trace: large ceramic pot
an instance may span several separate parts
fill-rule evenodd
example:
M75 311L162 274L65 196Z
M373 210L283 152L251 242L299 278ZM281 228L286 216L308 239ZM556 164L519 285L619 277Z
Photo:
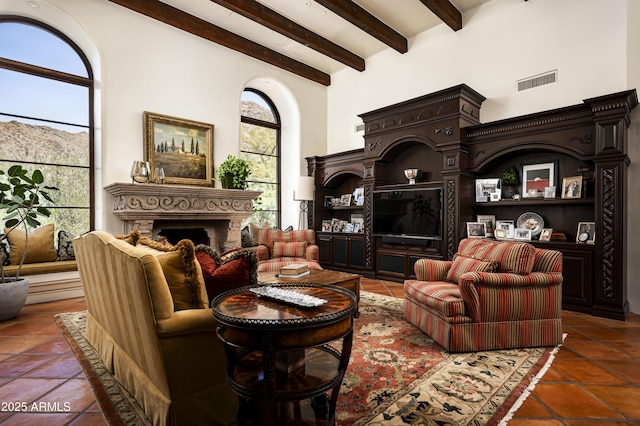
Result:
M4 283L0 283L0 321L2 321L16 317L26 302L29 286L29 279L21 278L16 281L9 281Z

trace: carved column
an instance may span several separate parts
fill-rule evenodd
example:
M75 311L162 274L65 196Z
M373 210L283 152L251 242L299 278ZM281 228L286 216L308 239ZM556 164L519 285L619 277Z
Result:
M627 297L626 266L627 244L626 215L627 173L629 161L627 154L627 131L630 121L630 110L638 104L636 91L610 95L584 101L592 107L595 132L596 154L594 158L596 191L596 256L602 260L602 268L596 268L595 277L593 314L621 320L625 319L629 309Z

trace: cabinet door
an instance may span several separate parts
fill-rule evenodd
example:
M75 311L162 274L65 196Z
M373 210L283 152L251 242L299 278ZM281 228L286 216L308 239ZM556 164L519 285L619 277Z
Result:
M351 237L349 246L350 258L350 268L355 269L364 269L365 265L365 245L363 237Z
M317 233L316 243L319 249L319 260L322 266L332 266L333 257L332 236L330 235Z
M566 248L561 250L563 253L563 308L591 313L592 300L594 253L593 246L576 247L575 249Z
M347 268L349 265L349 261L348 238L343 236L335 236L333 239L333 265L339 267Z

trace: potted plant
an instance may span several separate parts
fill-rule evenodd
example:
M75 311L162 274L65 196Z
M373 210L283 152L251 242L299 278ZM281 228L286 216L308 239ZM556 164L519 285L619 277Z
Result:
M247 179L251 172L248 162L243 159L234 157L233 155L229 155L226 159L219 167L217 173L218 178L221 182L224 189L247 189L248 184Z
M42 199L53 202L48 192L57 188L43 185L44 177L41 171L36 169L31 174L20 165L13 165L6 171L0 169L0 209L6 213L3 219L5 231L0 237L0 244L7 239L9 234L21 226L28 235L29 227L36 228L41 224L38 218L51 216L51 212L41 204ZM4 252L0 256L0 321L15 317L22 308L26 300L29 284L28 280L20 277L20 271L26 257L28 242L26 237L23 255L18 265L15 276L11 277L6 275L3 267L4 261Z
M517 186L519 183L519 179L515 167L509 166L503 173L501 179L503 198L506 199L512 199L513 195L517 193Z

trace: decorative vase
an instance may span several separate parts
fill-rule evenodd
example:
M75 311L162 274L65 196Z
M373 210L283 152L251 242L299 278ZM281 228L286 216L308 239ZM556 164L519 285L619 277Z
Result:
M234 175L231 173L227 173L224 175L224 179L222 179L222 185L224 189L243 189L236 186L233 181Z
M29 280L21 277L17 280L8 279L11 280L0 284L0 321L2 321L16 317L26 302L29 286Z
M421 179L420 178L422 174L422 170L416 168L413 168L409 169L405 169L404 172L406 178L409 179L409 184L411 185L415 184L417 179Z
M502 194L502 199L512 199L513 197L517 192L517 186L515 185L503 185Z

